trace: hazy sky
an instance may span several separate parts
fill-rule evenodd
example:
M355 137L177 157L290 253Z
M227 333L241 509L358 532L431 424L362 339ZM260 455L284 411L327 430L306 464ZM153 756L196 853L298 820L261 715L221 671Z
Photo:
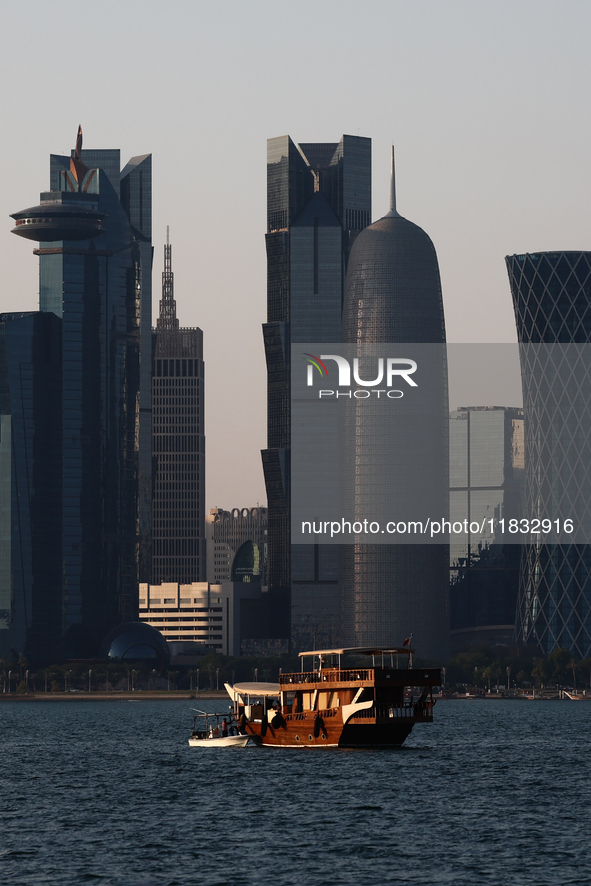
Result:
M0 136L0 174L5 227L0 239L0 310L35 310L38 305L38 265L30 242L11 236L9 213L34 204L49 185L49 153L70 153L79 123L83 124L85 148L121 148L123 166L133 154L153 152L154 291L157 313L166 225L170 225L177 306L181 325L202 327L205 338L208 466L207 507L249 506L266 500L259 453L266 439L266 383L261 327L266 315L265 225L266 221L266 138L289 133L295 141L338 141L343 132L373 138L374 220L387 212L390 144L396 144L398 211L427 230L438 250L450 342L512 342L516 340L504 255L553 249L589 249L591 102L591 3L584 0L426 0L264 2L203 2L182 0L81 3L70 0L0 1L3 130Z

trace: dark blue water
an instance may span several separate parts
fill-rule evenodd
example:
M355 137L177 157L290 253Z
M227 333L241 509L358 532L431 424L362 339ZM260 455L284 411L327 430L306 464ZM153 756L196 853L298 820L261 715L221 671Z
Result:
M15 886L47 884L110 886L293 886L351 884L501 884L546 886L589 883L590 728L591 704L566 702L446 701L435 706L436 724L416 726L405 747L394 751L239 749L190 749L186 741L192 725L189 702L25 702L0 704L0 883ZM219 702L200 702L211 710L224 706Z

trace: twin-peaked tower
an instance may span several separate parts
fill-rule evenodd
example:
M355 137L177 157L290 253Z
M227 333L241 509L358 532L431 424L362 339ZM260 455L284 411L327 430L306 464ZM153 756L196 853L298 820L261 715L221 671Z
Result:
M341 643L352 646L397 645L412 631L420 641L422 655L444 658L448 648L448 546L290 544L291 458L290 346L296 343L357 343L360 347L383 342L445 345L445 330L439 273L434 246L424 231L399 215L393 202L386 217L371 225L371 140L345 135L338 144L294 144L288 136L268 141L268 323L263 327L268 371L268 448L262 453L269 507L269 560L268 573L271 619L278 637L290 638L295 647L320 648ZM441 349L436 357L432 428L437 452L426 470L447 497L447 379L445 355ZM359 501L377 480L369 471L354 488ZM360 464L365 464L374 443L367 434ZM359 517L347 514L346 519L372 518L367 512Z
M266 246L268 263L267 322L263 328L268 374L268 447L262 454L268 501L270 623L280 638L291 637L295 645L332 644L336 639L338 624L338 548L321 545L290 545L290 510L291 488L290 449L291 425L290 402L290 345L297 342L340 342L342 302L349 251L357 235L371 220L371 139L344 135L338 143L308 143L297 145L286 135L268 141L267 179L268 201Z

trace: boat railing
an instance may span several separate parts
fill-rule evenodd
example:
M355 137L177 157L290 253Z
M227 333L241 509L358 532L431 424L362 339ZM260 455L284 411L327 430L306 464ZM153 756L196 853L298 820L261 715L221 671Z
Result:
M359 711L353 715L352 720L367 719L375 719L380 720L396 718L407 718L432 719L433 707L433 702L428 700L421 702L406 702L402 705L398 706L385 703L378 703L369 708Z
M280 680L282 687L290 684L313 683L323 682L332 683L342 682L353 683L360 681L373 681L374 677L374 669L360 668L362 669L350 669L340 670L335 668L317 671L286 674L281 675Z
M369 708L361 710L352 716L352 720L374 719L383 720L398 718L414 718L420 720L432 720L434 702L426 700L421 702L408 701L401 705L394 705L387 703L378 703ZM284 715L285 721L299 721L318 716L324 720L337 716L341 708L332 708L314 711L289 712Z

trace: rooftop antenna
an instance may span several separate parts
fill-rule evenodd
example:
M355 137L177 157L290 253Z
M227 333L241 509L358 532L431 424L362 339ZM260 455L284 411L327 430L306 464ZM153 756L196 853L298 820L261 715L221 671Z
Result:
M169 226L167 225L166 245L164 247L164 270L162 276L162 298L159 305L160 309L157 327L160 330L174 331L179 329L179 322L176 316L176 302L174 298L174 276L171 265L171 248L169 240Z
M390 211L388 212L386 217L401 217L396 209L396 198L395 175L395 152L394 145L391 146L391 173L390 196Z
M80 124L79 124L74 152L70 159L70 171L78 186L79 192L81 189L82 182L89 169L83 162L81 158L83 139L82 129Z

